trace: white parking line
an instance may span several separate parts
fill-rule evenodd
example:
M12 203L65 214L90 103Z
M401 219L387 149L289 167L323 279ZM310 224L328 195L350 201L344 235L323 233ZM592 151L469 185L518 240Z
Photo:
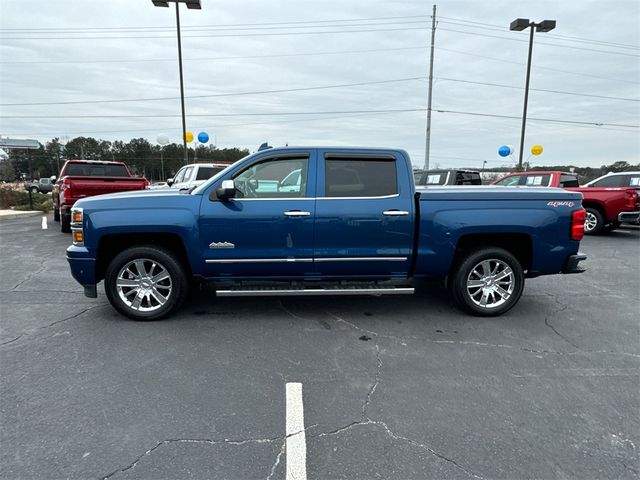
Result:
M48 228L47 223L47 218L48 217L44 216L42 218L42 229L46 229Z
M306 437L304 429L304 417L302 393L302 383L286 383L286 478L288 480L306 480Z

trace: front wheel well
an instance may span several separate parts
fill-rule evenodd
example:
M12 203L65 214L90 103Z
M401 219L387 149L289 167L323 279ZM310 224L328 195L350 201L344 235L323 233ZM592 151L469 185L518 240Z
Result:
M107 268L112 259L121 252L132 247L146 245L150 245L163 248L175 254L188 276L192 273L184 245L182 240L177 234L165 233L128 233L126 234L116 234L106 235L101 238L98 245L96 257L97 261L96 266L96 282L103 279Z
M458 240L452 266L453 267L471 251L483 247L498 247L508 251L516 258L525 272L531 268L532 258L532 242L531 238L528 234L520 233L498 233L494 234L472 234L464 235Z

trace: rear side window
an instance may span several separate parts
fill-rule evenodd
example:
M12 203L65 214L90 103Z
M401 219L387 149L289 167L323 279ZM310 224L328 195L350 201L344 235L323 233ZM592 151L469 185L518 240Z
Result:
M223 170L223 167L200 167L198 170L196 179L194 180L206 180Z
M123 177L129 177L129 174L124 165L111 165L89 164L83 164L73 163L67 165L66 175L73 176L100 176Z
M430 174L426 175L425 185L443 185L446 183L448 175L447 173L428 173Z
M629 180L629 181L628 185L632 187L639 187L640 185L640 176L631 176Z
M479 173L473 172L457 172L456 177L456 185L481 185L482 183L481 178Z
M579 187L579 184L577 176L573 175L562 175L561 174L559 187L564 188Z
M507 186L515 186L519 185L520 181L520 176L508 176L497 182L496 185Z
M527 175L523 184L526 186L548 186L550 182L550 174L545 174L543 175Z
M396 164L395 159L387 159L373 158L369 159L339 158L325 159L325 197L377 197L398 194Z

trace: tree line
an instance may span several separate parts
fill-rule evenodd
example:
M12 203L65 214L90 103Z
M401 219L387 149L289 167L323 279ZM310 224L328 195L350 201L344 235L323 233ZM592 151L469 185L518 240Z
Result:
M0 181L10 182L16 180L45 178L53 175L57 176L66 159L78 159L120 161L126 163L135 175L144 176L151 181L164 180L171 177L184 165L183 145L173 143L165 146L153 145L144 138L134 138L128 142L112 141L80 136L68 141L63 145L57 137L33 150L10 150L8 158L0 161ZM572 171L579 175L582 183L591 180L607 173L631 170L640 170L640 164L634 165L623 160L599 167L581 167L572 165L536 166L528 170L547 170ZM249 154L249 150L236 148L218 149L212 146L188 147L189 163L203 162L230 164ZM507 172L515 170L515 167L491 168L493 172ZM164 178L162 178L162 169L164 165Z
M125 162L135 175L145 176L149 180L164 180L173 176L184 163L183 145L174 143L163 146L155 145L143 138L134 138L128 142L103 140L90 137L77 137L70 140L63 145L57 137L32 150L13 149L8 152L8 158L0 161L0 181L8 181L44 178L58 175L65 161L71 159L118 161ZM249 154L249 150L236 148L219 149L212 146L202 146L188 148L189 163L204 162L230 164ZM164 178L162 178L162 167L164 167Z

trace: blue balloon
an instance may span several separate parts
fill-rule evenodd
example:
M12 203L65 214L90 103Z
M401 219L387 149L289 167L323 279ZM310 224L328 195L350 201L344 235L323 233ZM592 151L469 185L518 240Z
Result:
M209 140L209 135L205 132L200 132L197 137L199 142L202 143L207 143Z
M507 145L502 145L498 150L498 154L502 157L506 157L512 153L512 149L511 147Z

